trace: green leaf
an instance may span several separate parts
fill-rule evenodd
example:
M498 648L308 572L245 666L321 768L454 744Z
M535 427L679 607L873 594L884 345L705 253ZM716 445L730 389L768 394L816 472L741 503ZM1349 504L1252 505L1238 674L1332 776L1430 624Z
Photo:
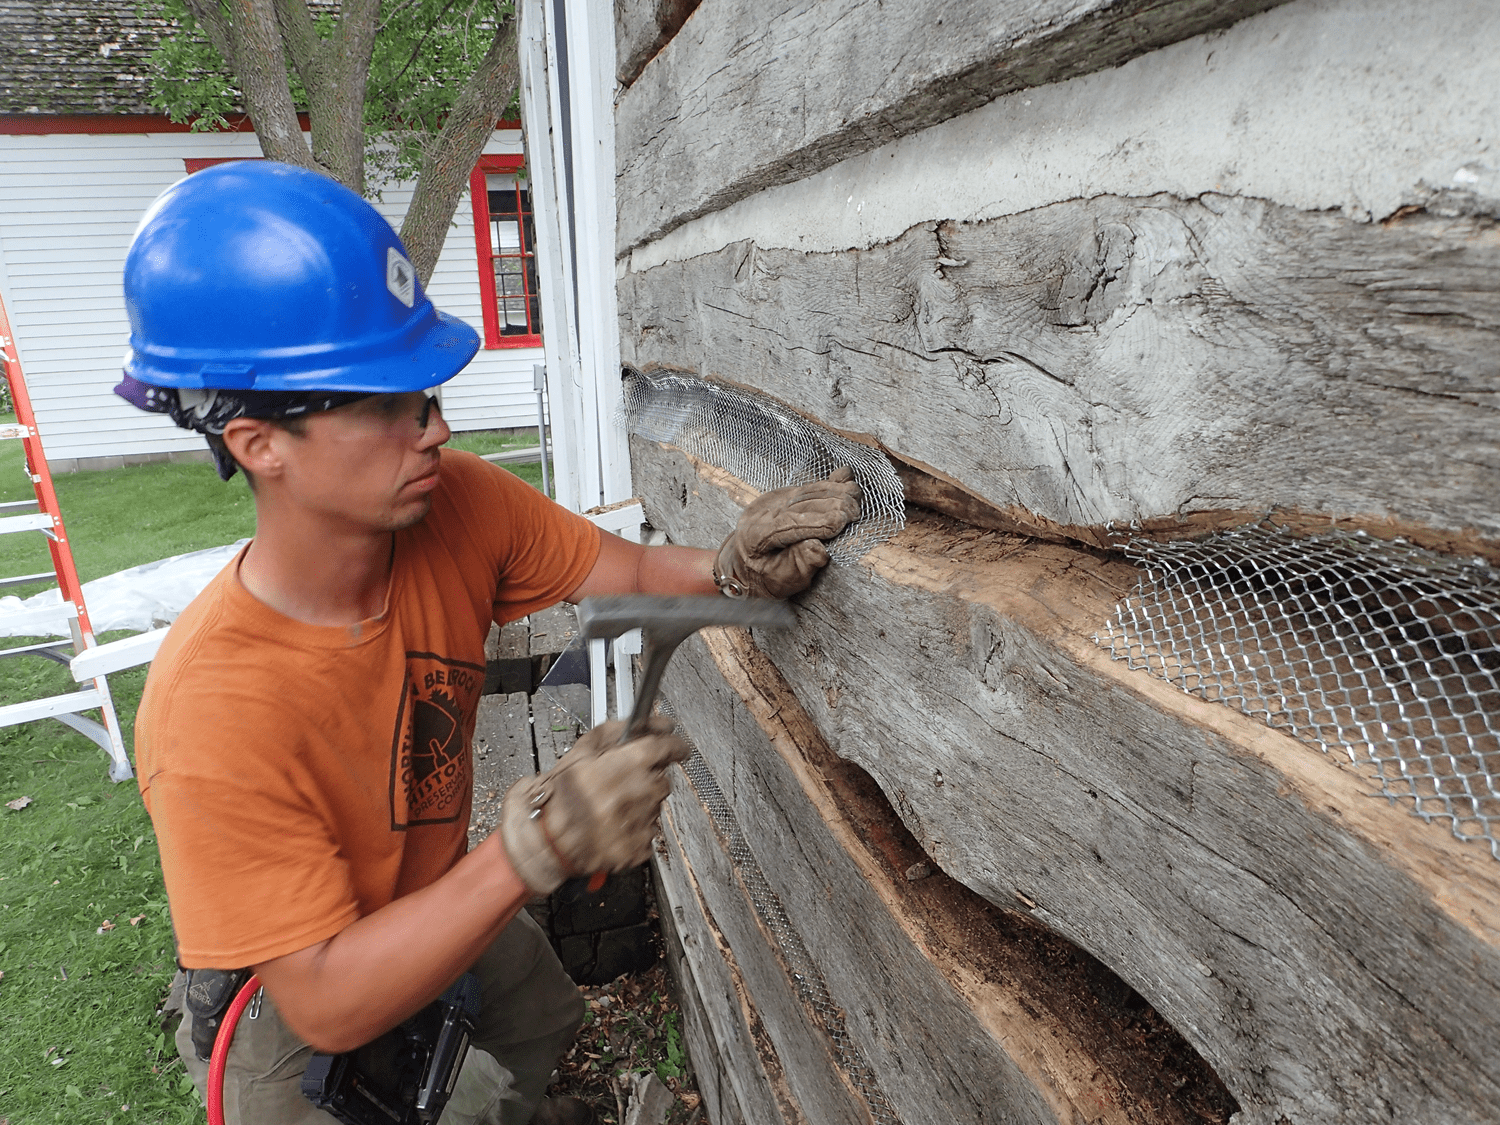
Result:
M367 79L364 112L367 181L376 192L385 181L417 179L426 150L495 37L496 21L514 13L514 5L493 0L406 0L382 5ZM177 32L164 38L149 59L150 102L177 122L191 121L195 132L223 128L228 117L243 112L243 99L236 79L181 0L139 0L140 15L176 21ZM310 102L294 68L288 65L288 89L297 107L307 109ZM324 9L315 19L316 32L326 40L334 31L336 16ZM503 116L514 116L514 103Z

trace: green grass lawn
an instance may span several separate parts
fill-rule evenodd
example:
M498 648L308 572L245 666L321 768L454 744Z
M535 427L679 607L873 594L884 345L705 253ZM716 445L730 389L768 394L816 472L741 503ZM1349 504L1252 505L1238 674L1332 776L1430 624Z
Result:
M0 730L0 1125L201 1122L203 1112L157 1014L175 966L155 836L134 783L110 784L106 757L93 743L51 719ZM208 464L160 464L56 477L59 500L83 581L182 552L225 544L253 533L253 505L242 477L223 484ZM0 661L0 705L77 690L65 668L38 657L21 657ZM49 570L50 562L40 533L0 536L0 575ZM144 667L109 678L128 745L145 677ZM33 495L23 475L20 442L0 442L0 502ZM474 433L456 436L451 445L481 453L535 443L535 436ZM506 466L539 487L539 464ZM0 648L27 643L25 638L0 638ZM23 798L30 802L14 811L5 804Z
M154 835L133 782L113 786L106 778L106 757L93 743L51 720L0 730L0 1036L0 1119L15 1125L55 1122L196 1122L202 1111L156 1015L174 970L172 940ZM32 658L6 660L0 680L0 704L64 692L75 687L63 666ZM111 686L128 742L145 677L143 667L111 677ZM3 803L31 798L19 811Z

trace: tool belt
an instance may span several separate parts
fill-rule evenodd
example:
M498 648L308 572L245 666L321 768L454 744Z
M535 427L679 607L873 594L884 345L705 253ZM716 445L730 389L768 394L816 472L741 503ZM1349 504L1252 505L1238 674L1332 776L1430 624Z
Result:
M467 972L441 997L392 1030L355 1051L334 1055L315 1052L304 1073L300 1087L305 1098L346 1125L426 1125L437 1120L449 1099L467 1053L481 1005L479 979Z
M187 970L187 982L184 1005L192 1017L191 1036L196 1055L202 1061L208 1061L224 1014L234 997L251 975L250 968L231 970L201 969Z

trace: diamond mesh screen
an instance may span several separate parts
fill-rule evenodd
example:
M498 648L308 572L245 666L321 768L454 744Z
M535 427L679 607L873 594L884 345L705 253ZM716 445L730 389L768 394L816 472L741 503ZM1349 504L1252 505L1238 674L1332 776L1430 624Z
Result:
M693 755L682 768L700 803L704 806L722 838L726 841L732 864L738 872L755 911L777 944L782 960L800 998L829 1039L836 1060L850 1086L862 1096L876 1125L899 1125L899 1120L859 1047L847 1033L842 1010L833 1002L821 973L765 876L714 776L689 735L679 722L678 733L693 747ZM668 700L661 698L658 707L663 714L676 716Z
M1340 751L1386 795L1428 821L1447 820L1459 839L1481 841L1500 859L1500 574L1482 561L1457 559L1362 533L1295 536L1284 529L1252 526L1195 540L1161 543L1132 538L1125 554L1146 569L1138 587L1095 640L1115 657L1205 699L1230 705L1321 749Z
M620 423L631 433L674 445L690 455L729 472L760 491L825 479L836 467L849 466L863 489L863 515L827 545L834 562L851 562L904 527L904 486L882 452L832 433L766 395L677 373L641 373L626 367Z

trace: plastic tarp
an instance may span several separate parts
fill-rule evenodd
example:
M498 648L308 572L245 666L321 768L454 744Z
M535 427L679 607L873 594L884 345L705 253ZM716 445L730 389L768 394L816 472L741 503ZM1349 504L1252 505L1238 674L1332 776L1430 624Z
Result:
M132 568L83 584L83 596L95 634L116 630L147 631L170 623L248 541L244 538L232 544L183 554ZM17 596L0 597L0 636L69 637L70 631L60 592L55 587L24 599Z

